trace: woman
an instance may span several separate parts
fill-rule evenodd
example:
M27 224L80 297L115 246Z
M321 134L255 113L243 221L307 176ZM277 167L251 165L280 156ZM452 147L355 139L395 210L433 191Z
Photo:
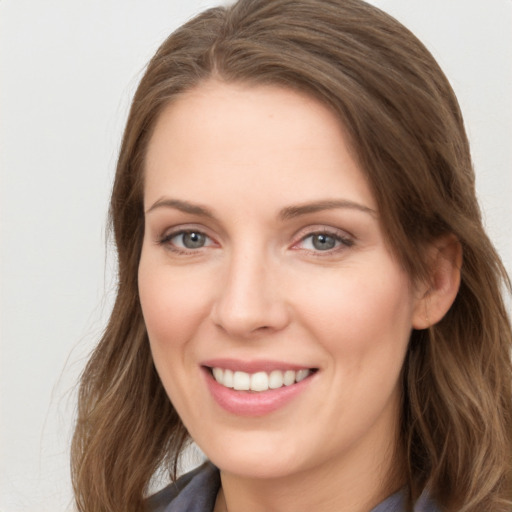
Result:
M111 216L119 257L119 290L110 322L82 377L77 425L73 443L73 471L76 499L79 510L324 511L509 511L511 506L512 415L511 328L500 290L510 281L482 227L468 145L458 104L444 75L423 45L393 18L359 0L239 0L233 7L208 10L172 34L152 59L136 93L124 135L111 202ZM212 462L147 500L148 484L159 468L176 468L180 453L192 437Z

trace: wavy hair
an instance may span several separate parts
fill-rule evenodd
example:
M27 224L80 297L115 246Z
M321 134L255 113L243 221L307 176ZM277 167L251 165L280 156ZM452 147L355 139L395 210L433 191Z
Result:
M454 234L464 251L460 290L448 314L437 324L423 331L413 331L403 370L403 400L400 429L410 506L427 486L441 508L448 512L509 512L512 505L512 411L511 326L503 298L511 282L482 225L468 142L459 106L446 77L424 45L395 19L360 0L239 0L235 5L206 10L173 33L151 59L133 100L121 147L110 207L110 217L118 254L118 291L108 325L81 378L76 426L72 447L72 475L77 507L81 512L142 511L150 479L159 468L173 469L189 437L155 372L138 296L137 273L144 229L143 190L145 153L158 116L169 102L211 77L228 82L277 85L301 91L328 105L348 132L352 150L368 180L376 201L390 248L413 279L429 276L424 247L443 234Z

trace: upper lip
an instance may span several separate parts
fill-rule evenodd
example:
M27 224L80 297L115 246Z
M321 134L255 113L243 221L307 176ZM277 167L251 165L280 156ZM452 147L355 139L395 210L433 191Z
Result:
M232 371L242 371L250 374L260 372L270 372L276 370L292 370L297 371L303 369L315 369L312 366L272 360L241 360L229 358L217 358L204 361L200 365L210 368L216 368L228 369Z

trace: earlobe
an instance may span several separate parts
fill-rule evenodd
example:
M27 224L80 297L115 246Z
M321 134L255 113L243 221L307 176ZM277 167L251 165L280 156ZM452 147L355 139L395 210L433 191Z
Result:
M425 329L439 322L449 310L454 301L459 289L460 283L462 260L462 248L460 243L454 235L446 235L436 240L430 249L430 271L429 280L418 291L418 298L415 306L413 318L413 328L418 330Z

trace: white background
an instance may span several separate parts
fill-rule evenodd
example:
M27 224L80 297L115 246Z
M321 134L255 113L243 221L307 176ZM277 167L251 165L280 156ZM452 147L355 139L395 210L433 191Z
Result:
M107 319L115 285L112 276L114 257L104 237L107 205L121 133L131 98L145 63L171 30L202 9L218 3L195 0L0 0L0 159L1 293L0 512L72 510L67 456L74 408L76 379L94 342L98 339ZM427 44L449 77L461 103L470 135L480 195L488 229L508 267L512 271L512 37L512 0L374 0L376 4L400 19Z

